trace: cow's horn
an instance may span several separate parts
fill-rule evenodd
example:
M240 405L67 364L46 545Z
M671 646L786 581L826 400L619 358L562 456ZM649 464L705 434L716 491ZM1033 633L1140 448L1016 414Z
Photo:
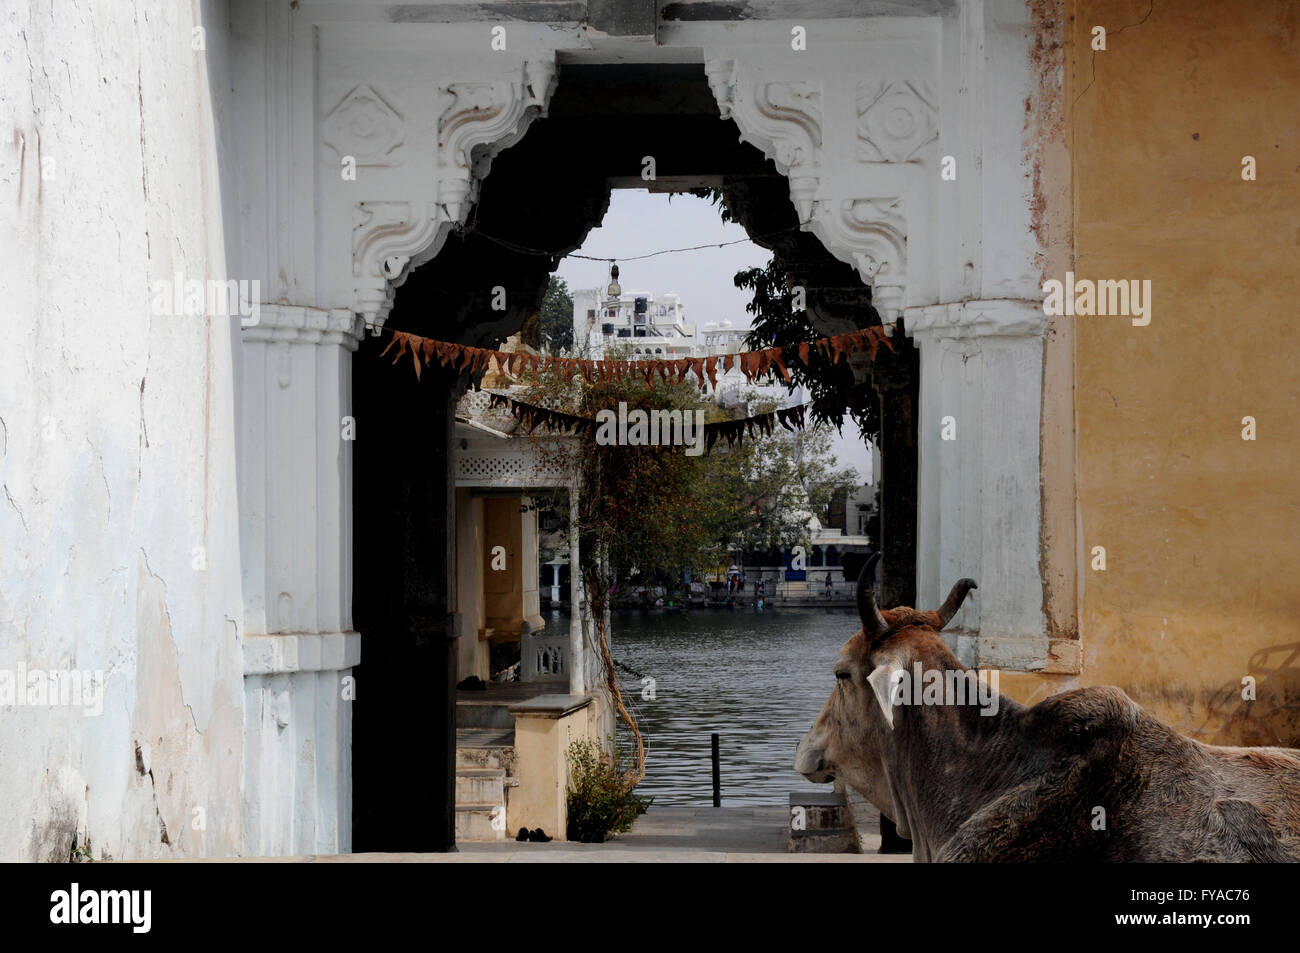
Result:
M974 580L968 577L959 579L952 588L947 598L937 611L941 621L941 628L947 625L960 609L969 591L978 587Z
M875 568L882 555L878 551L868 558L858 578L856 592L857 609L865 632L869 639L874 639L888 630L889 624L877 606L874 595L874 584Z

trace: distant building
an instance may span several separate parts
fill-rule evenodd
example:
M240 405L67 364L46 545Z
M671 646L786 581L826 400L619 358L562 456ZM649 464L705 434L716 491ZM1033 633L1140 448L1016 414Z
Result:
M671 293L657 296L647 291L631 291L622 293L617 299L607 298L603 289L587 289L574 292L574 339L577 344L585 344L594 357L601 357L609 346L626 341L632 345L634 356L665 359L696 356L699 341L694 324L686 322L679 296Z
M731 321L725 320L717 323L711 322L704 325L701 332L701 338L704 349L703 355L717 355L742 350L744 340L748 333L748 328L734 328Z
M690 357L710 357L749 350L745 343L749 328L734 327L731 321L709 322L700 327L685 320L685 311L678 294L668 293L657 296L648 291L627 291L614 298L607 297L604 289L595 288L573 291L574 341L594 359L602 359L611 347L624 343L630 344L632 359L669 360ZM800 403L807 399L802 388L791 391L775 380L749 384L738 367L724 373L720 371L713 397L721 407L736 407L752 396L763 402L775 402L784 407Z
M848 535L870 536L871 521L877 512L876 488L868 482L867 484L837 493L829 504L825 526L829 529L837 529Z

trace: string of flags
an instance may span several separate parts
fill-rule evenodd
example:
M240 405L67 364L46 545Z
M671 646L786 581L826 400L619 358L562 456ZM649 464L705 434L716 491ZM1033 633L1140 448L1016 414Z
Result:
M409 352L418 379L423 368L436 360L441 367L461 373L485 372L493 366L516 378L524 369L535 372L560 371L569 382L580 372L588 384L642 378L653 390L657 380L681 384L691 374L700 388L716 387L719 368L725 373L737 367L750 384L778 373L786 383L791 381L784 350L779 347L704 357L626 361L606 359L600 360L544 356L495 350L441 341L402 331L392 331L392 339L380 356L385 355L396 346L393 365ZM873 362L882 343L892 351L893 346L881 325L801 343L794 350L800 363L806 366L814 350L835 364L855 353L866 354Z
M806 411L810 404L802 404L745 418L704 423L703 427L706 451L711 450L718 439L725 438L730 447L747 435L752 439L756 432L768 437L773 433L777 424L792 432L803 429L806 424ZM540 427L552 431L570 432L581 435L599 426L596 419L546 408L493 392L488 392L490 409L505 408L531 432Z

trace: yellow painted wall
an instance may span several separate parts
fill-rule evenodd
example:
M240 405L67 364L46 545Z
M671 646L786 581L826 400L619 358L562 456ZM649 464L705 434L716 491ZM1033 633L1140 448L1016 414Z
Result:
M518 640L523 619L523 586L522 571L524 552L520 514L521 500L517 497L489 498L483 500L486 531L482 556L487 626L494 629L493 640Z
M516 716L515 739L519 785L509 790L507 798L507 831L517 831L519 827L541 828L557 840L566 840L567 818L567 795L569 776L568 748L573 741L587 738L600 740L602 727L607 720L604 714L605 703L601 693L593 693L590 704L561 718Z
M1124 317L1074 318L1077 481L1083 674L1076 676L1004 676L1003 689L1027 702L1078 684L1117 684L1150 711L1185 733L1211 742L1300 746L1300 255L1300 2L1067 2L1064 105L1071 170L1074 270L1079 278L1139 278L1153 281L1151 325L1136 328ZM1093 25L1107 27L1107 50L1094 53L1089 45ZM1257 158L1258 180L1248 183L1240 177L1245 154ZM1107 571L1090 570L1093 546L1107 548ZM1242 677L1258 679L1257 701L1241 700ZM1242 441L1242 417L1257 420L1258 440Z

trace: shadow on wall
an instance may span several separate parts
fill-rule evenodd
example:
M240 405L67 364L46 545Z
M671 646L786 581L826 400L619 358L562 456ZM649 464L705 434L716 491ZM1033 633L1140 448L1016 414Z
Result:
M1300 747L1300 641L1262 648L1252 654L1242 671L1242 677L1226 683L1206 700L1206 719L1196 734L1234 745ZM1243 680L1246 674L1254 678L1254 699L1249 701Z

